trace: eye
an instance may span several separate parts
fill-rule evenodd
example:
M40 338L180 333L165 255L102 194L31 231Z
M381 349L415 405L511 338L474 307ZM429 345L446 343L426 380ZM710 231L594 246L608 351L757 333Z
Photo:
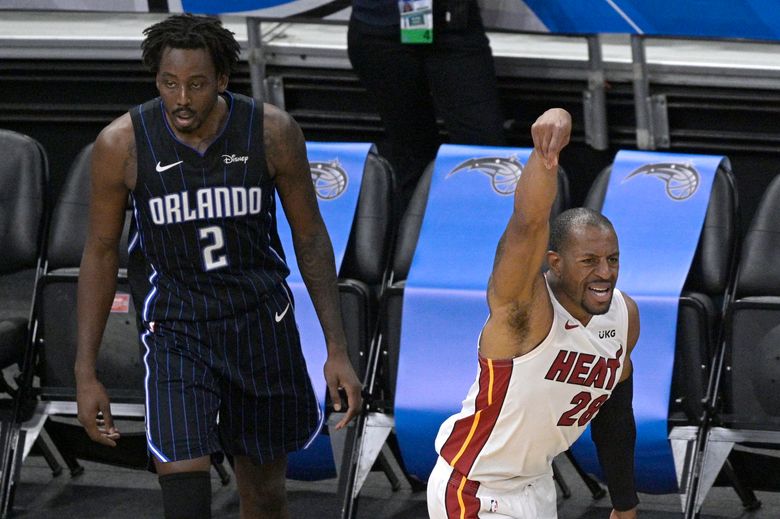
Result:
M609 265L617 265L619 262L619 258L617 257L611 257L607 259L609 260L607 261L611 264Z
M201 82L192 82L190 85L191 89L196 90L198 90L202 88L203 87L203 83Z
M176 88L176 82L175 82L171 80L168 80L164 82L165 87L169 89L173 89Z

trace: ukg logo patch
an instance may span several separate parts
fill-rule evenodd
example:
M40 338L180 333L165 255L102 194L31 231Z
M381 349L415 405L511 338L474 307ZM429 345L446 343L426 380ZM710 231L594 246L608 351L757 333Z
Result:
M491 187L497 193L504 196L512 195L522 172L523 166L519 161L515 155L507 157L490 157L474 158L464 161L449 172L447 177L463 171L477 171L487 176L491 179Z
M346 172L341 165L338 159L326 162L309 162L312 181L313 182L317 197L323 200L332 200L337 198L346 191L348 181L348 177Z
M678 201L683 201L694 195L698 188L700 183L700 174L691 163L656 163L645 165L633 171L624 178L623 183L635 177L643 175L647 175L655 177L661 180L665 183L665 190L668 197L673 200Z

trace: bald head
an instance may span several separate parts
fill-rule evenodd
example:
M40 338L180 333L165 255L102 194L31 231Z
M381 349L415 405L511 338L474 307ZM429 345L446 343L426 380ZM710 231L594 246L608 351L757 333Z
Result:
M575 231L580 230L586 227L595 227L615 233L612 223L604 216L600 213L591 209L580 207L567 210L558 215L552 223L550 231L550 250L560 253L569 245L570 239Z

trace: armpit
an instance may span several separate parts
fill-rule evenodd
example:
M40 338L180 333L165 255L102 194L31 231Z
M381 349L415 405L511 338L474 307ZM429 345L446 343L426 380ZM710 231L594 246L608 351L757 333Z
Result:
M521 342L525 340L528 336L530 323L530 311L528 305L521 305L517 303L512 303L509 308L507 314L507 323L518 341Z

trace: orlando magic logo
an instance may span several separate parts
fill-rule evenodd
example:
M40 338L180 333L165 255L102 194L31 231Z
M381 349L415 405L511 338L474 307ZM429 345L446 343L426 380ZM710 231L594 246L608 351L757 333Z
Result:
M625 177L624 182L634 177L641 175L649 175L660 179L665 183L667 196L671 199L677 201L682 201L688 199L697 191L700 181L700 175L692 163L681 164L679 163L656 163L645 165L635 170Z
M326 162L310 162L310 171L317 197L323 200L332 200L339 197L346 189L348 181L348 177L346 172L341 165L338 159Z
M464 161L448 173L447 178L459 172L474 170L484 174L490 177L492 189L497 193L501 195L512 195L522 172L523 165L518 161L516 154L509 157L490 157L474 158Z

